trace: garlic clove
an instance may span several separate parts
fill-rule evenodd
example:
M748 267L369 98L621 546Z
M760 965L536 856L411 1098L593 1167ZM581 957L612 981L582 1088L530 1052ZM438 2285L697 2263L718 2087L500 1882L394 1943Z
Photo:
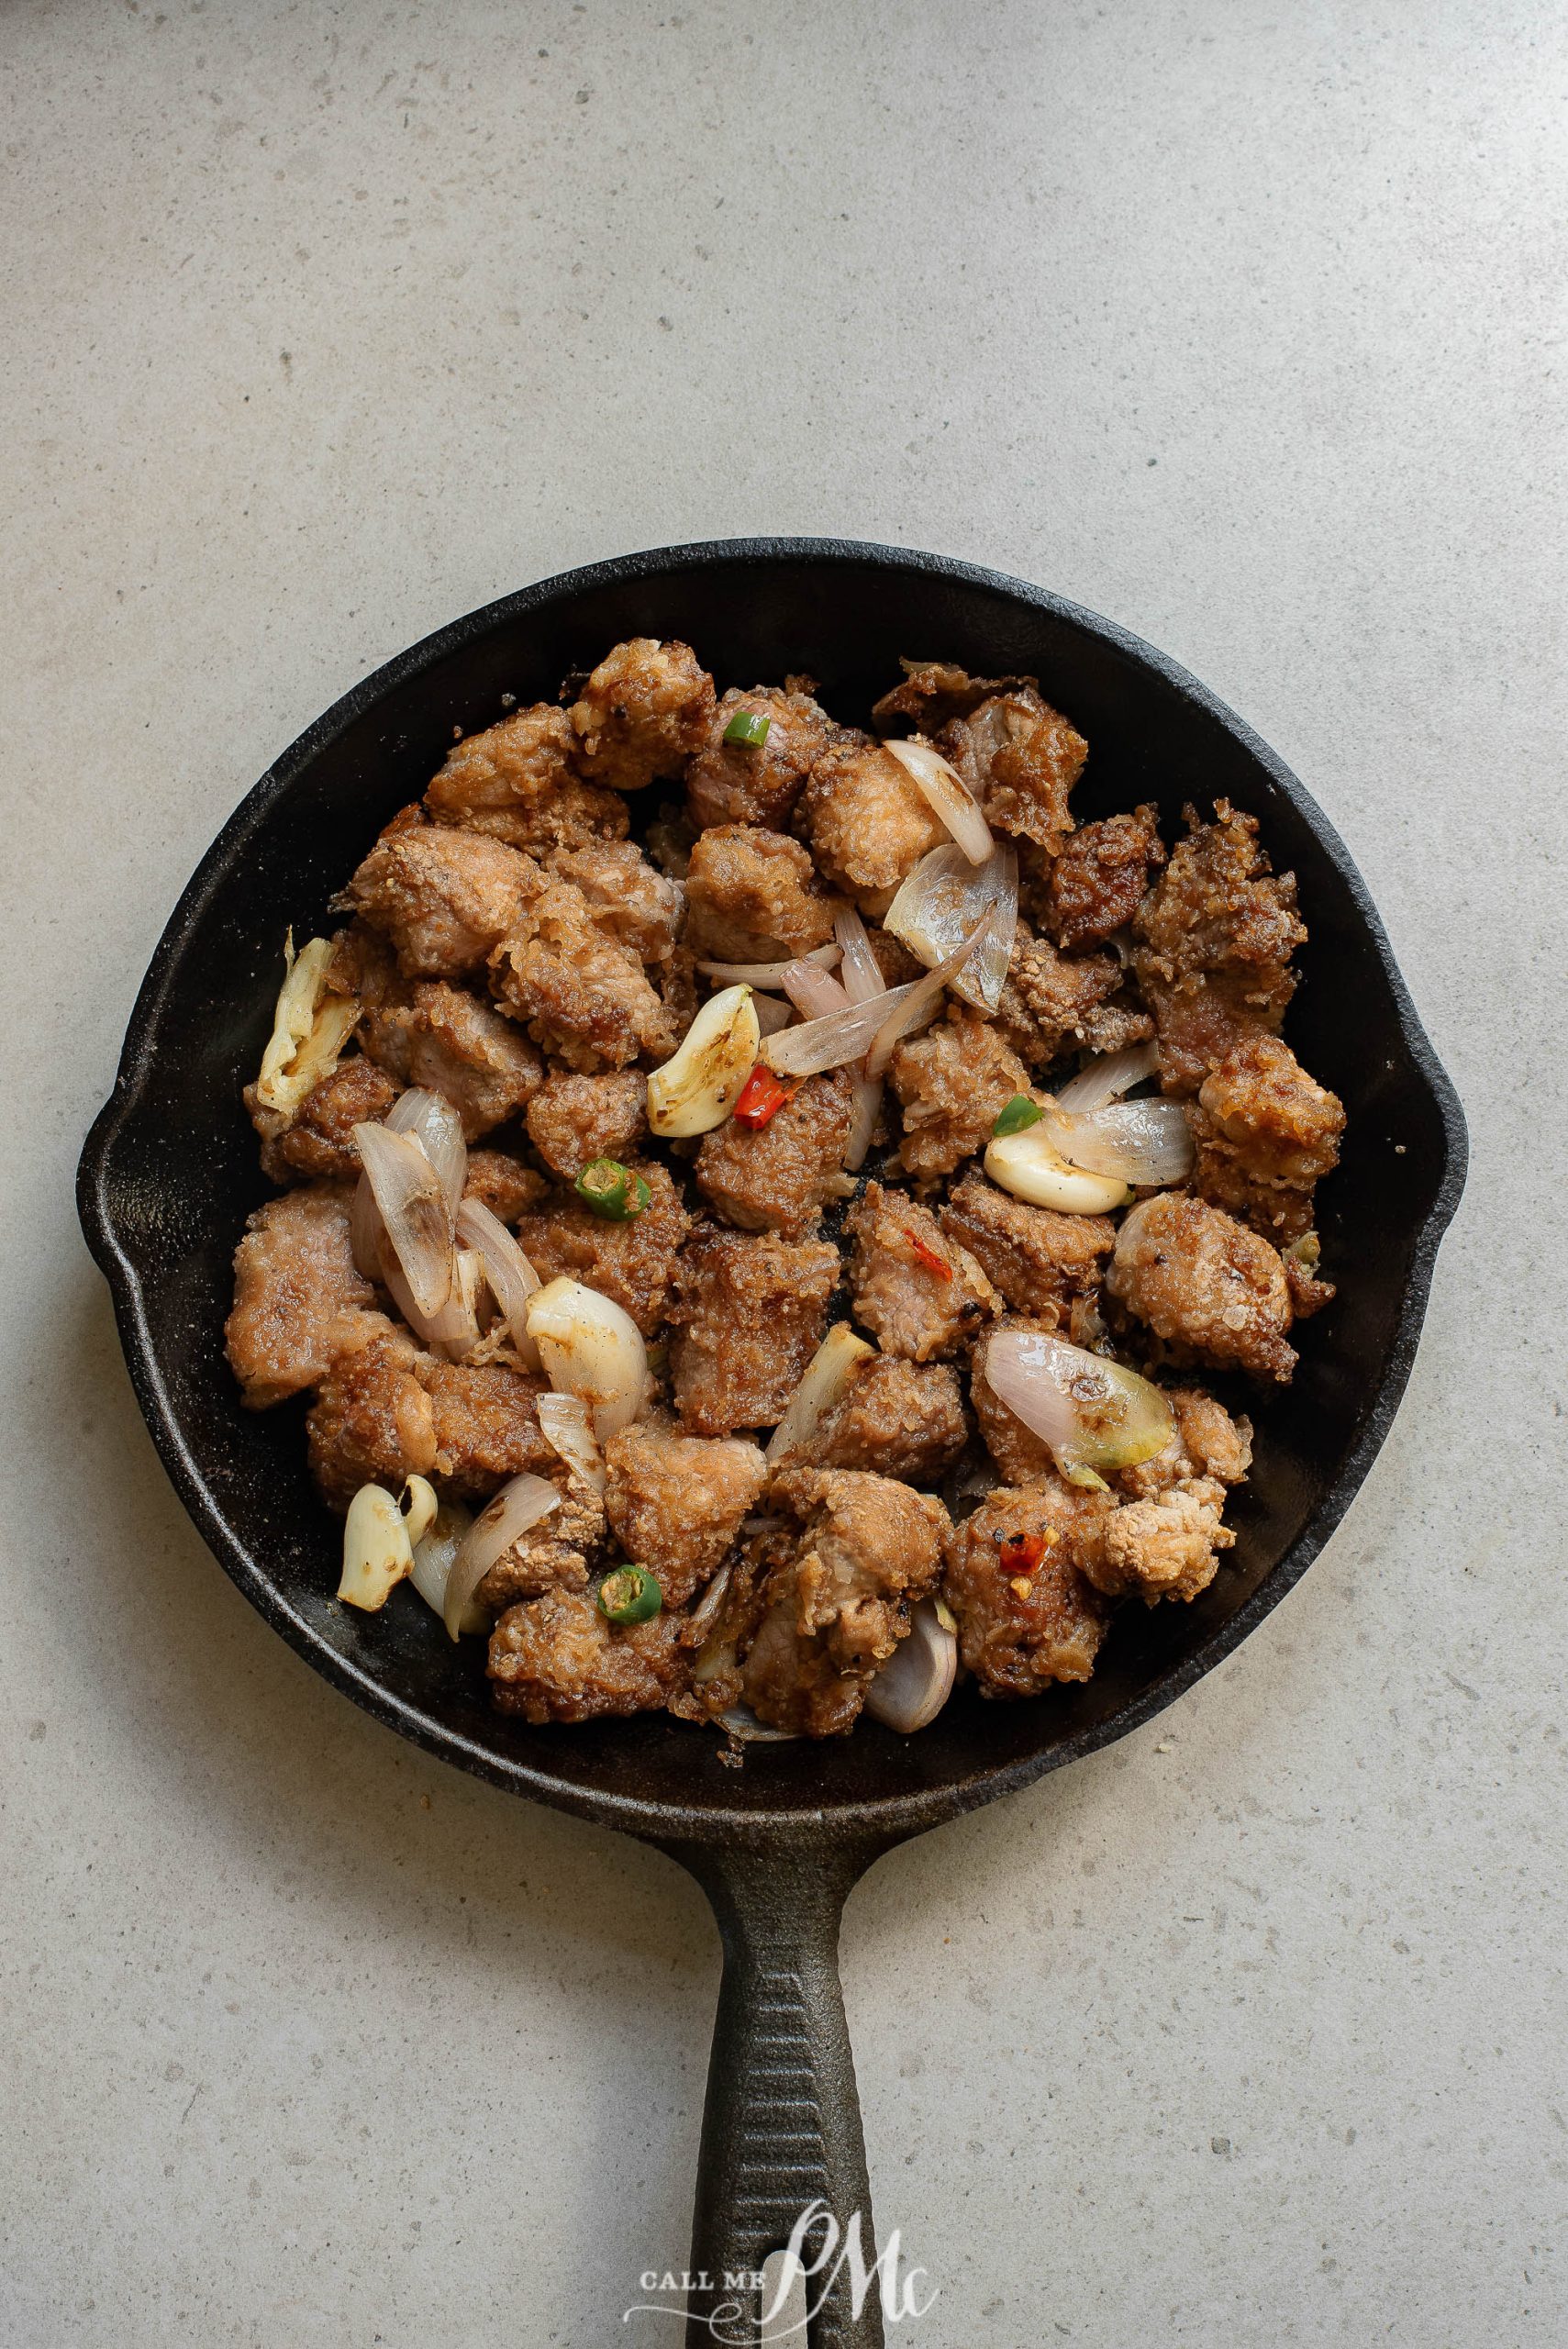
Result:
M361 1487L350 1501L344 1526L342 1574L337 1594L339 1600L367 1611L380 1610L398 1581L413 1572L413 1548L408 1525L395 1497L384 1487L371 1482Z
M1067 1163L1039 1124L1014 1134L992 1138L984 1155L984 1171L1000 1187L1026 1202L1071 1214L1103 1214L1128 1204L1134 1195L1129 1186L1118 1177L1095 1174Z
M651 1131L666 1139L707 1133L729 1116L759 1056L761 1030L749 985L726 986L701 1008L674 1055L648 1078L647 1107Z

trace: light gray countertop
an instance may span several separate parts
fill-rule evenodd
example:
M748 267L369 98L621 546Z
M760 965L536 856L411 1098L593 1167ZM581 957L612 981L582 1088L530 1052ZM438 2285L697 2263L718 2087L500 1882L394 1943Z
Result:
M940 2295L892 2337L931 2349L1556 2345L1567 2335L1568 2082L1562 2077L1562 1030L1564 24L1548 5L78 5L6 13L5 1050L6 1547L1 2337L19 2349L670 2343L669 2319L620 2324L640 2269L683 2263L718 1953L697 1891L660 1856L464 1780L356 1713L282 1646L224 1579L183 1517L145 1436L70 1202L72 1167L153 941L200 852L258 773L350 682L455 613L582 559L689 538L804 529L932 547L1020 573L1119 619L1190 665L1288 759L1351 843L1472 1122L1473 1166L1405 1408L1360 1500L1303 1585L1226 1665L1155 1724L1068 1774L887 1858L851 1901L842 1953L878 2212Z

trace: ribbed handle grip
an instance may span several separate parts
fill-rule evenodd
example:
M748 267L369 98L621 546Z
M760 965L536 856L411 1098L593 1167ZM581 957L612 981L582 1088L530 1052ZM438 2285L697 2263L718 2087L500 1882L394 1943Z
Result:
M821 2259L829 2231L820 2217L802 2243L806 2263L822 2262L807 2281L809 2349L884 2349L884 2326L874 2266L876 2257L861 2114L837 1965L840 1919L848 1890L879 1849L808 1845L745 1850L688 1847L676 1854L701 1881L714 1909L724 1947L724 1966L709 2071L690 2265L694 2277L707 2279L688 2294L688 2349L751 2349L760 2337L761 2296L743 2279L760 2271L770 2254L785 2246L814 2205L837 2223L836 2247ZM860 2260L848 2246L857 2228Z

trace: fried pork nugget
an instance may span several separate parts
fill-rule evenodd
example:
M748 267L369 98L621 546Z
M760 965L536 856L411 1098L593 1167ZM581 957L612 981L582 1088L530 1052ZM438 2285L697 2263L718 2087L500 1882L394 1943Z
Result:
M971 1008L954 1006L933 1027L895 1047L888 1073L902 1108L905 1132L899 1156L906 1170L918 1179L950 1174L967 1157L984 1150L996 1115L1010 1097L1031 1088L1029 1071L990 1020Z
M808 1078L761 1130L749 1130L732 1118L704 1137L695 1165L696 1184L724 1219L747 1230L773 1230L797 1238L816 1227L825 1203L844 1192L843 1163L852 1125L853 1097L850 1075L840 1070Z
M920 858L950 836L902 763L869 737L841 729L813 765L797 811L820 873L865 913L878 918Z
M307 1093L291 1119L260 1103L254 1086L246 1087L245 1098L258 1131L262 1137L261 1163L270 1179L281 1185L298 1179L343 1182L356 1181L361 1168L351 1130L359 1122L382 1122L396 1097L397 1088L374 1062L359 1053L343 1062Z
M317 1483L328 1504L341 1514L363 1484L376 1482L396 1494L410 1475L432 1475L436 1462L435 1425L430 1398L419 1373L429 1364L406 1332L388 1322L366 1343L339 1358L322 1380L306 1421L309 1463Z
M402 1085L416 1085L439 1093L459 1111L465 1139L473 1142L524 1108L544 1078L541 1057L517 1026L469 989L442 982L420 982L401 1001L367 1014L361 1024L369 1053Z
M428 826L384 834L355 873L341 901L390 938L404 975L459 978L481 965L517 922L539 883L539 868L531 859L495 839L445 827Z
M559 1456L544 1438L538 1420L538 1399L548 1385L541 1377L498 1364L451 1364L428 1358L421 1375L430 1397L436 1448L434 1474L456 1497L486 1500L506 1481L524 1471L548 1476L559 1466Z
M550 1075L528 1107L527 1124L530 1141L552 1173L573 1183L587 1163L605 1156L625 1162L646 1131L646 1078L637 1071L625 1071L598 1076L560 1073Z
M765 961L803 954L833 937L832 902L813 871L810 857L796 841L760 826L729 824L712 828L701 834L693 848L686 881L688 909L686 942L698 957L728 962Z
M576 740L564 709L539 702L462 740L450 752L426 793L425 805L436 824L489 835L518 849L539 853L580 846L589 841L622 841L628 827L628 810L619 794L579 775L572 762Z
M1105 1284L1112 1295L1171 1349L1174 1359L1195 1358L1220 1368L1236 1367L1261 1380L1289 1381L1297 1357L1286 1340L1294 1318L1290 1289L1281 1257L1269 1242L1233 1218L1186 1194L1162 1193L1135 1206L1121 1224Z
M660 872L633 842L598 841L562 850L548 858L549 867L581 891L592 917L604 934L646 965L664 963L673 952L685 917L685 893L681 885Z
M959 1353L1002 1307L1004 1301L972 1252L944 1233L932 1212L905 1193L871 1180L845 1219L845 1231L853 1243L849 1277L855 1317L874 1335L883 1352L921 1363Z
M790 679L786 689L769 686L728 690L718 704L705 744L692 759L686 776L688 807L695 829L737 824L781 829L790 818L811 766L834 734L834 725L812 696L809 679ZM759 745L724 740L727 727L741 712L769 720L766 740Z
M552 874L540 882L490 958L490 984L500 1001L548 1053L584 1074L622 1067L644 1054L660 1061L673 1052L677 1040L664 1005L650 983L639 958L605 934L578 887Z
M235 1256L235 1299L225 1330L228 1357L250 1408L264 1409L319 1382L340 1356L381 1331L385 1318L375 1310L376 1290L353 1267L349 1224L351 1193L347 1187L311 1184L271 1199L250 1216Z
M949 1541L943 1594L958 1622L961 1658L988 1698L1032 1696L1055 1683L1087 1681L1108 1620L1108 1606L1084 1574L1084 1561L1095 1548L1098 1528L1110 1505L1106 1495L1083 1492L1051 1475L1020 1487L1000 1487L954 1528Z
M1068 719L1044 701L1032 686L1022 686L995 696L981 703L969 716L951 721L937 744L970 788L993 829L1023 837L1053 852L1073 828L1068 799L1086 760L1088 745Z
M1346 1114L1337 1096L1313 1080L1281 1039L1257 1034L1237 1043L1205 1078L1195 1105L1187 1108L1197 1152L1193 1186L1200 1197L1247 1222L1279 1246L1296 1241L1312 1230L1315 1184L1336 1166Z
M677 1263L670 1358L674 1397L685 1430L703 1436L775 1426L823 1335L828 1304L840 1275L839 1251L829 1242L790 1242L772 1234L751 1236L703 1224L692 1234Z
M827 1409L809 1434L784 1456L784 1464L869 1472L916 1486L937 1483L962 1453L968 1431L957 1373L948 1364L921 1365L881 1353L863 1363L836 1403Z
M518 1714L531 1722L579 1722L600 1716L622 1716L662 1708L684 1687L689 1675L688 1659L678 1642L681 1617L665 1612L642 1624L622 1629L608 1624L587 1592L557 1588L507 1609L491 1635L487 1667L495 1705L503 1712Z
M1044 1328L1064 1327L1073 1297L1094 1295L1102 1283L1105 1261L1116 1244L1116 1228L1108 1217L1068 1214L1025 1203L972 1172L954 1188L940 1219L944 1237L968 1249L1014 1311L1035 1317Z
M623 1222L604 1219L574 1197L561 1197L517 1222L518 1243L543 1282L566 1275L601 1292L628 1311L646 1339L654 1336L670 1310L678 1254L692 1222L666 1168L655 1161L628 1162L648 1185L651 1198L640 1213Z
M570 712L580 769L591 779L623 792L642 788L656 780L680 778L689 758L705 745L715 706L714 685L688 645L643 637L618 643L592 672Z
M635 1423L609 1441L605 1449L606 1481L606 1503L610 1529L628 1559L642 1565L658 1579L666 1607L681 1606L716 1573L761 1493L768 1470L757 1445L738 1440L693 1438L659 1420Z
M1046 927L1056 946L1067 954L1102 944L1132 923L1154 872L1165 863L1155 806L1146 802L1133 811L1082 825L1073 832L1049 864L1046 884Z

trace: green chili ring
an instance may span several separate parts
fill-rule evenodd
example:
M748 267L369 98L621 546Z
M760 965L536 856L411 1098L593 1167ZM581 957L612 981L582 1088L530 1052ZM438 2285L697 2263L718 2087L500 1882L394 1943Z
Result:
M769 716L742 709L737 712L726 727L723 738L724 742L744 744L761 748L765 744L772 722Z
M611 1624L626 1627L650 1620L660 1613L663 1603L661 1586L657 1579L643 1566L628 1563L606 1575L598 1589L597 1603L600 1611Z
M640 1214L650 1203L651 1190L644 1178L611 1157L592 1161L576 1178L574 1189L591 1209L606 1220L627 1221Z

